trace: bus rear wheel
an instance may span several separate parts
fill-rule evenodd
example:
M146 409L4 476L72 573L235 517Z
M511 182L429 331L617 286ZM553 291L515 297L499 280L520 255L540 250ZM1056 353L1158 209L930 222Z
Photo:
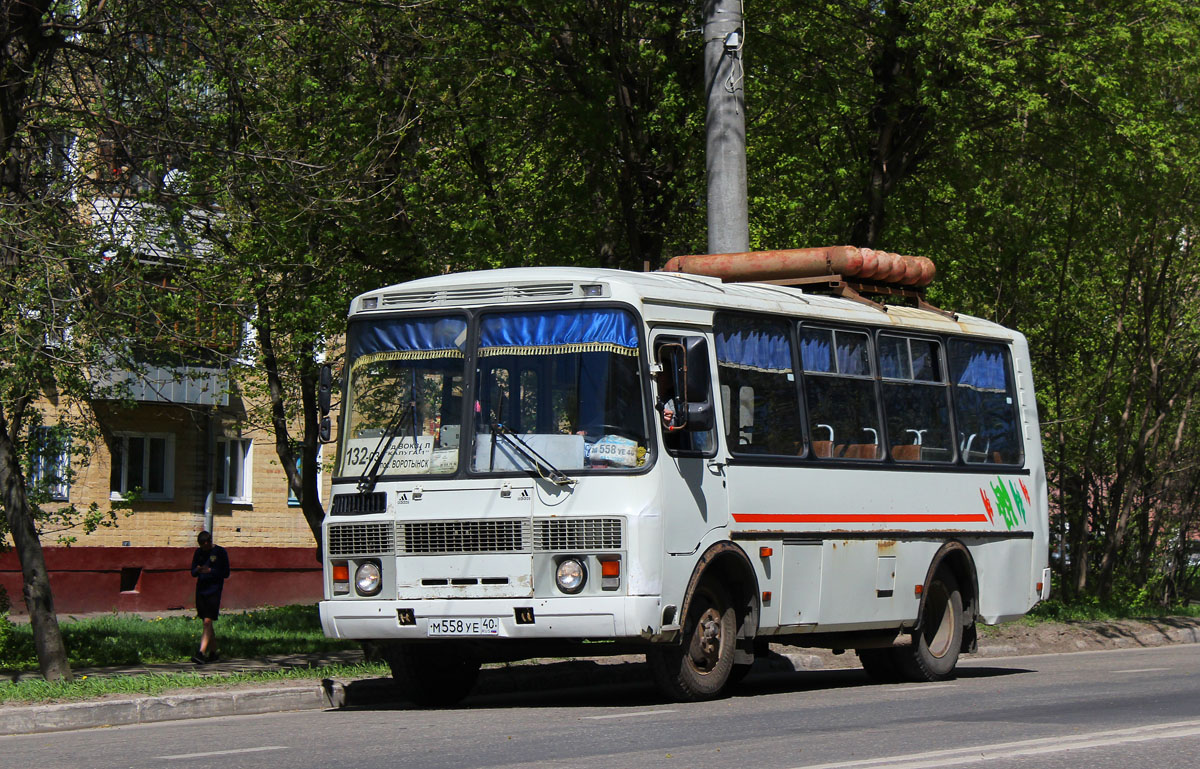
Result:
M706 582L700 584L690 602L680 645L657 648L647 654L656 682L665 695L677 701L699 701L713 699L721 695L730 681L733 667L736 638L736 617L728 592L718 584Z
M444 707L456 704L466 697L475 686L481 665L477 657L462 644L450 643L431 643L395 644L388 647L385 655L395 681L405 697L421 707Z
M902 671L908 680L929 682L945 680L952 677L963 642L963 601L956 578L946 570L938 570L926 587L920 625L913 635L911 645L898 647L893 650Z

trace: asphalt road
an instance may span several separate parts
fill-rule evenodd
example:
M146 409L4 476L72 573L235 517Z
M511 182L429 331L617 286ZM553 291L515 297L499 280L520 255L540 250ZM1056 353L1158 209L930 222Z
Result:
M0 767L221 767L225 769L424 767L700 767L845 769L977 766L992 769L1083 767L1090 769L1184 769L1200 766L1200 644L1144 649L967 660L955 681L938 684L871 685L860 670L816 671L747 679L737 695L717 702L687 705L662 703L650 684L592 687L548 694L475 697L458 709L435 711L382 707L219 718L0 738Z

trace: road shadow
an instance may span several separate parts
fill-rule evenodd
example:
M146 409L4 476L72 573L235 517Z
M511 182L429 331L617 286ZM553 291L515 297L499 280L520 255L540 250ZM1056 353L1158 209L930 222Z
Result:
M457 705L442 709L459 710L506 708L637 707L671 704L655 687L649 665L643 662L601 663L585 660L572 660L531 665L516 665L482 671L475 692ZM729 697L751 697L775 694L813 693L841 689L896 686L873 682L860 667L793 671L755 670L731 690ZM378 711L423 709L405 699L402 688L390 678L356 680L346 685L344 709ZM1023 668L997 667L961 667L956 676L963 679L981 679L1035 672Z

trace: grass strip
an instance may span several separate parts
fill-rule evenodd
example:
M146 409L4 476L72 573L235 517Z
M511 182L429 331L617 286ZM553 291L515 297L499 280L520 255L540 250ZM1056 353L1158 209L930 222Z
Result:
M1067 603L1052 598L1035 606L1021 621L1027 624L1037 624L1041 622L1076 622L1126 620L1164 620L1174 617L1200 617L1200 604L1175 606L1167 610L1158 605L1133 604L1116 602L1101 602L1097 600L1081 600Z
M48 682L40 680L0 683L0 704L23 703L45 704L87 700L113 695L156 695L181 690L193 691L198 689L295 680L378 678L390 675L388 667L382 663L337 664L272 671L222 674L191 672L104 677L81 676L70 682Z
M62 622L61 628L71 667L105 667L188 660L196 650L202 625L192 616L165 616L147 619L136 615L114 614ZM258 609L240 613L223 613L216 624L219 651L224 658L257 658L265 655L316 653L356 648L356 642L326 638L321 629L317 607L312 604ZM34 670L38 667L31 629L28 623L11 623L5 634L5 642L0 644L0 669Z

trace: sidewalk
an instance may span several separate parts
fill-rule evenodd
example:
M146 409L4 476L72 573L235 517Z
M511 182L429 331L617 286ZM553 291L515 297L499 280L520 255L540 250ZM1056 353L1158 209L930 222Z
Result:
M114 697L70 703L28 705L16 703L0 705L0 736L203 717L389 704L399 698L390 678L343 681L330 679L296 680L185 691L155 696ZM964 659L1011 656L1052 652L1148 647L1185 643L1200 643L1200 619L1173 618L1167 621L1107 623L1047 624L1039 629L1012 625L980 639L978 652ZM553 690L581 686L643 682L650 678L642 655L539 661L485 666L473 695ZM358 650L316 654L276 655L253 659L222 660L202 667L186 662L120 667L76 669L74 674L97 677L188 672L216 675L362 662L363 654ZM751 675L783 674L799 671L858 668L857 656L851 651L838 655L827 651L772 645L772 656L756 662ZM1 672L0 683L41 677L36 673Z

